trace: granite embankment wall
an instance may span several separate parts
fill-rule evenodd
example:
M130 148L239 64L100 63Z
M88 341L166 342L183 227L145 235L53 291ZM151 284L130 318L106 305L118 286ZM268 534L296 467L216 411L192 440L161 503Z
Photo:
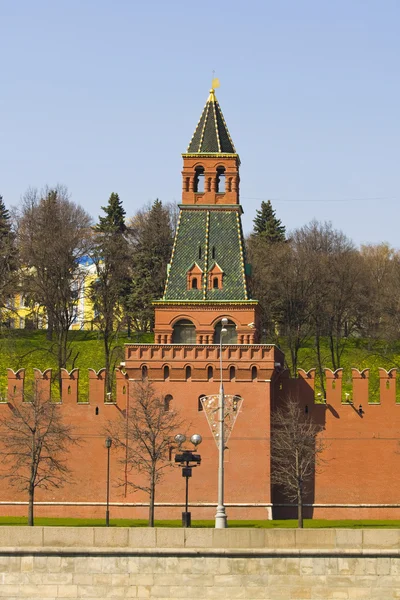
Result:
M269 599L273 600L370 599L388 600L400 597L400 530L338 530L176 529L103 528L0 527L0 597L8 600L27 599L121 598L206 599Z

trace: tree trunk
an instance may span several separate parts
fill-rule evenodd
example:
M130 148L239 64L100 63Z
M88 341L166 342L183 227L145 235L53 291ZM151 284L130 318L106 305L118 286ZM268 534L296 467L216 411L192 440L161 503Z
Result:
M53 317L51 311L49 311L48 307L46 307L47 317L47 327L46 338L48 341L52 341L53 337L53 327L54 329L53 322Z
M149 521L148 526L150 527L154 527L154 515L155 511L154 507L155 501L155 480L153 472L151 475L150 488L149 509Z
M104 332L104 352L106 375L105 386L106 396L106 400L111 399L112 387L111 360L111 355L109 338L109 334L106 329Z
M303 520L303 501L301 488L301 484L299 481L298 496L298 525L299 529L304 527Z
M35 489L33 485L31 484L30 483L28 492L29 494L28 515L28 526L34 526L34 493Z
M300 475L299 459L298 450L296 448L296 468L297 488L297 492L298 502L297 501L298 508L298 527L303 529L303 508L302 485L302 479Z
M326 395L325 393L324 372L322 357L321 352L321 340L318 328L317 330L315 340L317 359L317 364L318 372L320 376L320 383L323 396L324 399Z

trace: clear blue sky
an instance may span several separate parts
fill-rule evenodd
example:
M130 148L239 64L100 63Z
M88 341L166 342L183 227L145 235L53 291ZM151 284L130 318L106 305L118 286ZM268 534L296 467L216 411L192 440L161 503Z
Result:
M258 0L227 0L192 2L177 0L0 0L0 191L7 205L16 205L28 186L67 184L73 200L82 204L95 219L113 190L119 193L128 215L157 197L164 201L181 201L181 153L185 151L208 95L213 69L222 83L217 95L241 161L241 196L245 231L250 231L255 213L262 199L270 199L288 230L305 224L313 218L331 221L357 243L386 241L399 248L400 186L399 154L400 136L400 35L400 2L396 0Z

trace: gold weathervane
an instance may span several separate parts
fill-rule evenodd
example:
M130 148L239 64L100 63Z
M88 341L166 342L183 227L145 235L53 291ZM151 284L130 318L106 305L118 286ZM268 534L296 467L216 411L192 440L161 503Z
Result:
M219 88L220 87L220 83L218 78L213 78L212 81L212 86L210 92L209 99L208 97L208 102L214 102L216 101L215 94L215 89Z

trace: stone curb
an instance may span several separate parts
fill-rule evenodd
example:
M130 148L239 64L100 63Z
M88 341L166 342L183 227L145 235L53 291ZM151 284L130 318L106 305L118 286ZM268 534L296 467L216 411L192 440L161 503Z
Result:
M136 557L140 556L157 557L221 557L244 558L280 558L293 557L297 558L308 557L359 557L376 558L381 557L400 558L400 549L357 549L342 548L320 549L297 548L288 549L236 548L232 549L222 548L140 548L135 549L124 547L103 548L85 547L50 547L0 547L0 556L105 556L111 557L116 556Z

